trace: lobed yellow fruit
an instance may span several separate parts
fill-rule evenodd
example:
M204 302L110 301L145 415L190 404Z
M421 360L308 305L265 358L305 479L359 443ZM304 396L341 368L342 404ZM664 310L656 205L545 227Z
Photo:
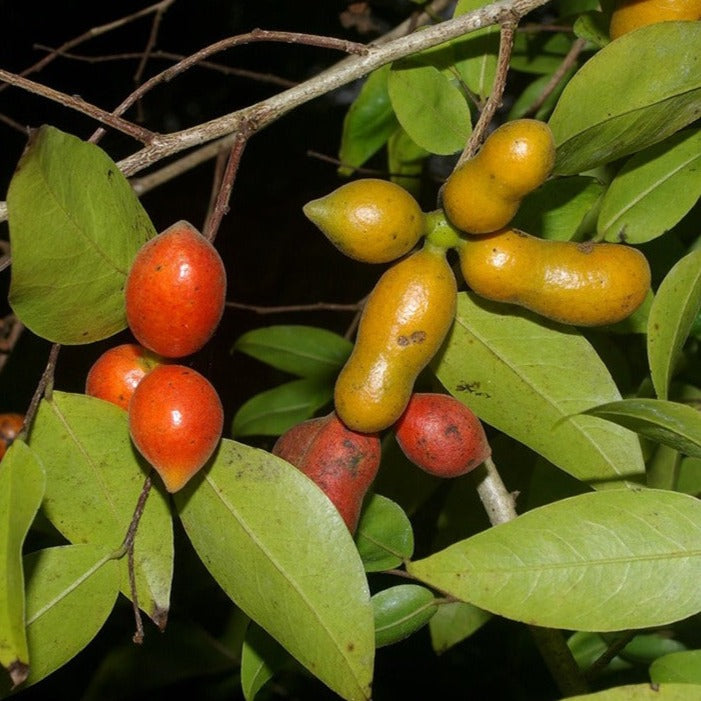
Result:
M701 0L618 0L611 15L609 34L612 40L641 27L666 21L693 20L701 20Z
M424 232L424 216L419 205L410 193L395 183L381 179L367 178L346 183L324 197L310 201L303 208L304 213L342 253L355 260L371 263L385 263L395 260L409 252L416 244Z
M541 185L551 173L555 159L555 146L550 128L546 123L531 119L520 119L506 123L490 134L479 152L456 169L445 182L441 192L442 206L449 221L457 228L467 233L480 234L493 232L506 226L516 213L523 197Z
M459 250L460 266L467 285L477 294L488 299L520 305L544 317L563 323L581 326L595 326L615 323L628 317L642 304L650 287L650 268L644 255L637 249L618 243L581 243L541 239L514 229L505 229L487 236L470 238L464 241Z
M361 318L353 351L338 377L334 396L336 412L344 423L353 430L368 433L384 430L393 424L401 415L409 402L416 377L438 351L454 319L456 304L457 283L443 249L428 244L408 257L397 262L382 275L368 299Z

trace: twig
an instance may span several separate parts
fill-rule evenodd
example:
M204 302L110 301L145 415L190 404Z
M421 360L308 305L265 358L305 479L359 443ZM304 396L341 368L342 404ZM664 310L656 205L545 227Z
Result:
M46 366L36 388L25 415L25 419L23 433L27 432L32 423L42 399L45 395L50 398L53 388L54 374L57 360L61 345L57 343L53 343L51 348Z
M156 8L146 46L134 76L134 83L138 86L142 80L144 71L156 42L159 28L163 17L168 8L172 5L175 0L163 0L163 2Z
M612 660L628 645L635 636L637 631L626 631L609 645L607 649L584 671L585 679L592 680L607 667Z
M362 307L363 301L354 304L326 303L322 302L304 305L261 306L251 305L234 302L226 302L226 307L239 309L252 312L263 315L268 314L297 312L326 311L356 312Z
M540 108L556 88L569 70L575 65L580 54L586 45L586 41L581 38L577 38L573 43L570 49L559 66L543 89L541 93L526 113L527 116L535 115Z
M28 68L21 72L20 76L26 76L39 71L55 59L57 56L73 47L78 45L89 39L96 37L118 28L122 27L135 20L154 12L158 12L162 6L171 4L174 0L160 0L162 1L131 14L101 26L95 27L63 44L54 52L43 58ZM0 92L6 88L6 85L0 85Z
M3 318L0 324L1 335L0 342L0 371L4 367L21 336L24 329L24 325L13 313ZM9 328L9 331L5 330Z
M513 46L516 23L512 18L501 24L500 41L495 77L491 92L465 148L458 161L456 167L474 155L482 141L495 113L502 102Z
M0 80L58 103L64 106L82 113L121 132L126 134L145 144L154 144L157 140L157 134L110 113L88 102L77 96L71 96L16 74L0 69Z
M229 202L239 165L248 139L248 134L245 130L237 133L227 163L212 212L208 217L203 227L203 235L208 241L213 241L223 218L229 210Z

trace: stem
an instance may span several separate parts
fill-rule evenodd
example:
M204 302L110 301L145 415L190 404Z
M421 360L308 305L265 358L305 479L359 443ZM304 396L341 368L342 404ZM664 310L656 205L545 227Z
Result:
M57 343L53 343L51 348L46 366L43 372L25 415L25 420L23 429L23 433L27 432L32 423L37 411L42 398L45 394L49 399L52 393L55 368L61 345Z

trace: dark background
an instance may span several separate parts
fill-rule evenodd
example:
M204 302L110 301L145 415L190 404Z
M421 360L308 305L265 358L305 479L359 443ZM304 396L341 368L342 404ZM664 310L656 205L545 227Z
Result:
M312 304L318 302L354 303L369 291L383 267L357 264L338 253L302 214L302 204L331 191L341 183L334 165L309 155L309 151L337 155L343 118L356 84L302 106L253 137L245 151L228 212L215 241L229 272L228 300L255 305ZM545 699L558 696L525 630L497 620L439 658L432 652L426 628L404 643L377 651L375 700L427 698L459 699L486 698ZM301 31L367 41L375 35L344 28L338 20L346 2L312 0L296 3L273 0L178 0L163 17L156 48L186 55L222 38L259 28ZM246 310L228 309L214 339L198 354L187 360L215 383L227 411L227 428L236 409L255 393L276 385L284 378L262 364L230 350L237 337L249 329L276 323L312 324L344 333L353 317L350 313L325 312L261 315ZM1 2L0 68L20 72L45 54L34 47L35 43L55 47L95 27L147 6L148 2ZM149 94L142 105L145 126L163 132L181 129L258 101L282 89L269 84L195 68ZM47 123L87 139L97 124L61 106L12 87L0 92L0 114L21 128L0 121L0 192L4 194L26 141L25 129ZM132 90L136 59L90 64L60 57L32 79L111 110ZM20 696L29 699L79 699L96 665L113 646L129 642L134 619L123 601L96 640L68 665ZM211 60L300 82L343 56L327 50L281 44L256 44L231 50ZM142 200L158 231L183 218L202 228L210 195L214 162L209 162L146 194ZM187 551L187 541L181 537L171 616L202 620L216 632L217 618L228 603ZM0 410L25 412L47 359L49 344L26 330L0 377ZM62 348L56 372L56 388L82 392L86 371L105 348L131 339L126 332L98 344ZM144 50L152 20L148 17L77 46L74 52L96 56ZM114 698L159 700L183 693L204 699L239 697L221 694L230 684L195 681L141 695L113 690ZM272 698L335 699L317 680L284 676L269 693ZM373 18L381 31L395 25L415 7L407 0L372 2ZM116 161L137 149L139 144L111 132L100 144ZM424 182L422 206L434 208L436 182ZM11 270L0 273L1 299L6 300ZM145 77L166 67L166 61L152 61ZM382 171L385 161L380 155L368 165ZM7 237L7 223L0 225L0 236ZM183 581L184 571L199 584ZM147 638L160 635L147 626ZM2 315L10 312L5 301Z

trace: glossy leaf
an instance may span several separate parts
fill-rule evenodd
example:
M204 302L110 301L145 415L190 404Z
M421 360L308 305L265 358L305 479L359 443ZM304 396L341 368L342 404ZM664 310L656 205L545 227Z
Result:
M242 651L241 664L241 686L245 701L253 701L257 694L269 680L289 662L290 658L287 652L278 643L256 624L251 623L248 628Z
M541 321L534 315L494 303L488 303L469 293L459 293L455 324L445 345L433 364L437 376L449 392L473 410L481 419L542 455L559 468L598 489L620 487L642 479L645 471L638 438L623 428L578 414L588 408L620 399L620 394L607 369L589 342L576 330L566 326Z
M426 160L429 154L426 150L416 144L402 127L398 127L390 138L387 145L388 165L392 181L400 185L416 197L420 197L421 174Z
M387 141L397 128L398 124L388 93L387 80L390 68L389 64L370 73L361 88L359 93L348 110L344 119L339 154L341 165L339 173L346 176L351 174L377 152Z
M14 685L20 684L26 677L29 658L25 628L25 597L24 574L22 563L22 552L24 541L41 503L44 494L45 478L43 467L37 458L23 441L15 441L8 449L0 465L0 663L8 672Z
M82 344L105 338L125 328L124 283L135 253L156 231L130 185L110 158L99 147L45 125L33 133L10 184L7 196L12 254L12 274L9 301L20 320L37 335L61 344Z
M649 670L650 677L652 682L660 684L678 683L698 685L701 692L701 650L688 650L671 653L659 658L652 663Z
M676 402L658 399L634 398L610 403L590 408L585 413L616 423L659 443L669 446L690 457L701 457L701 412L692 406Z
M120 575L118 561L111 558L109 548L94 543L56 547L37 551L26 556L24 561L27 583L26 620L30 659L30 670L25 685L29 686L44 678L68 662L90 642L100 630L114 606L119 590Z
M669 386L679 354L701 309L701 249L691 252L677 262L669 272L659 286L650 310L648 322L647 349L652 381L659 399L667 399Z
M594 178L579 176L560 178L548 181L524 199L510 225L534 235L547 239L570 240L574 238L585 217L597 203L605 188Z
M469 637L491 619L492 615L486 611L470 604L458 601L439 605L435 614L429 622L429 628L433 650L439 655Z
M233 350L241 352L278 369L303 378L326 377L333 375L341 369L352 349L352 343L338 334L322 328L300 325L276 325L255 329L243 334L233 346Z
M376 645L380 647L398 642L406 638L424 626L436 612L436 607L434 595L430 590L422 586L414 584L402 584L378 592L372 598L375 620Z
M687 129L674 134L669 138L642 151L630 158L612 181L603 198L597 228L600 235L608 241L620 241L630 243L641 243L660 236L673 227L686 215L701 197L701 129Z
M589 59L568 83L550 119L557 148L555 170L556 174L574 174L617 159L660 141L696 120L701 106L701 73L697 70L701 57L701 25L696 22L664 22L645 27L627 34L612 42Z
M234 602L316 676L345 700L369 699L373 665L374 627L367 580L355 544L338 512L322 491L296 468L266 452L224 439L213 463L204 473L197 474L175 498L185 530L197 553L221 587Z
M378 494L373 494L367 500L362 511L355 537L358 550L364 565L366 572L376 572L398 567L413 555L414 541L412 526L407 516L400 506L391 500Z
M394 64L388 78L389 94L400 124L415 143L431 153L445 155L456 153L464 147L471 132L471 117L468 105L460 91L446 76L433 66L405 60Z
M621 686L589 694L573 696L568 696L566 701L698 701L701 697L701 686L681 684L663 684L658 686L653 684L646 683L642 684Z
M134 514L148 471L132 446L127 425L127 413L113 404L87 396L54 391L51 401L42 402L32 430L30 445L43 462L47 475L45 499L43 509L52 523L71 542L105 545L115 550L121 547ZM134 545L135 572L139 605L160 627L165 625L169 608L174 554L172 523L169 504L158 482L158 477L154 477L154 487L150 490L138 527ZM130 590L127 557L120 561L123 593L128 597Z
M496 24L483 29L472 32L464 38L453 42L454 51L456 55L455 68L462 79L471 92L481 101L485 101L491 92L496 72L498 50L499 46L499 28ZM489 4L489 0L459 0L453 13L454 17L479 9Z
M253 396L242 405L235 414L232 425L232 435L237 437L255 435L281 435L289 428L311 417L321 408L330 402L333 396L333 381L329 379L306 378L288 382Z
M618 489L583 494L531 510L506 523L491 528L406 567L409 573L428 585L501 616L546 627L603 632L659 626L690 616L701 610L701 592L696 585L701 572L701 556L698 545L701 534L701 503L693 497L663 490L636 490Z

